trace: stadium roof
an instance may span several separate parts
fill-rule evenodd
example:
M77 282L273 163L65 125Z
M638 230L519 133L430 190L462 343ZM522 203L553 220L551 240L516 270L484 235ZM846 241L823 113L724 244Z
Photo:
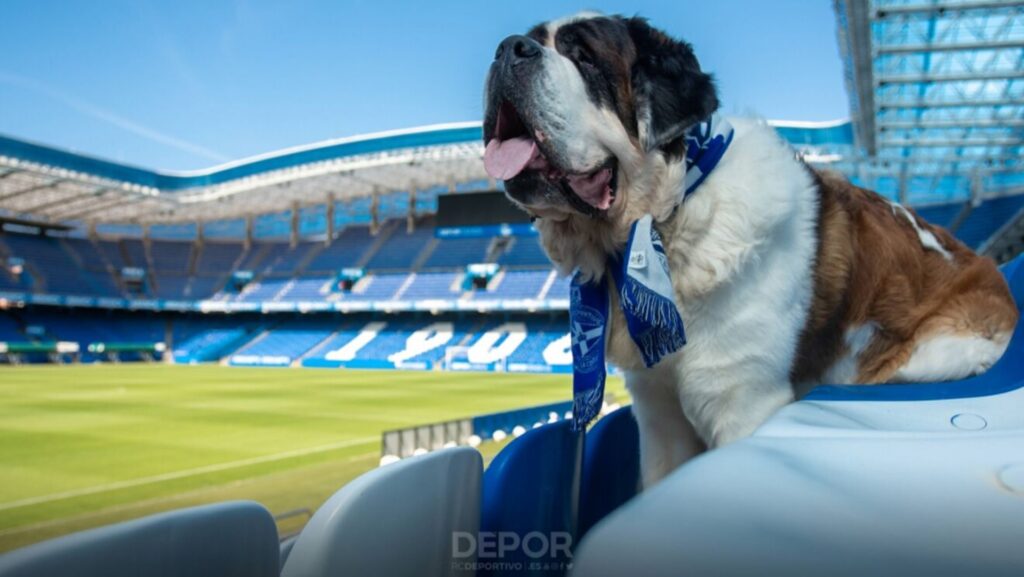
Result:
M0 210L8 216L31 218L45 222L158 223L209 221L288 210L296 206L322 205L330 199L341 202L378 193L427 189L471 183L494 187L483 168L482 130L478 121L387 132L328 141L266 154L198 171L178 172L147 170L0 135ZM840 158L834 148L850 149L853 137L848 120L823 123L772 123L814 163L831 163Z
M773 123L810 163L840 170L859 183L912 205L963 201L1024 192L1024 0L834 0L840 49L843 58L853 120L827 123ZM379 193L493 186L483 169L480 124L468 122L357 136L288 149L197 171L173 172L142 169L0 135L0 215L57 223L163 223L216 221L364 198Z
M1024 169L1021 158L1024 130L1024 0L835 0L840 48L844 60L858 152L842 168L865 183L914 204L956 200L1024 191Z
M12 138L0 136L0 211L50 221L155 222L208 221L290 209L295 205L323 204L330 198L341 200L371 195L375 192L405 191L488 179L483 167L480 123L457 123L338 139L279 151L196 171L174 172L144 169Z

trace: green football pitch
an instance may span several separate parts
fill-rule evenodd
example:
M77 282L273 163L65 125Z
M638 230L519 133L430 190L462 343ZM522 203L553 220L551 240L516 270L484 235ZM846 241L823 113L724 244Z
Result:
M569 376L303 369L251 369L214 366L125 365L0 367L0 551L79 530L182 507L233 499L253 499L276 514L297 509L314 509L346 482L378 465L381 434L385 430L564 400L571 396ZM609 379L609 392L626 399L620 379ZM480 446L486 457L497 449L492 442ZM301 524L306 519L301 515L289 522Z

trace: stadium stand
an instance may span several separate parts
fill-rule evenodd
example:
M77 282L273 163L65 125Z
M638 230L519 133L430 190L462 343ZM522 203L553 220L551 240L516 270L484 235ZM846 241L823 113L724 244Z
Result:
M410 269L424 251L428 250L430 243L433 239L433 229L425 227L417 229L411 233L399 229L399 223L395 222L388 228L390 233L384 243L367 264L367 268L371 270L389 270Z
M369 227L363 226L351 226L345 228L331 245L321 250L310 262L306 268L306 272L313 273L336 273L340 268L361 266L366 254L370 249L375 239L370 232Z
M486 262L487 252L490 238L456 238L454 239L439 239L429 257L422 266L423 269L440 268L461 268L469 264Z
M243 243L220 240L201 243L171 240L151 240L148 245L134 238L111 239L46 236L8 232L0 234L0 258L14 257L24 261L22 274L14 274L5 267L0 274L0 290L46 294L120 298L130 296L119 279L124 266L143 268L146 282L138 296L172 300L230 300L248 303L284 301L375 301L431 299L567 299L567 280L550 274L550 265L535 237L511 237L496 255L487 255L495 244L494 237L435 239L428 223L408 234L402 221L385 222L378 235L371 234L368 227L356 225L343 229L329 246L317 241L303 241L292 247L288 242L259 242L246 249ZM980 248L993 233L1024 210L1024 194L988 199L973 206L968 203L950 203L917 207L919 216L940 226L953 227L955 235L972 248ZM487 261L491 256L503 269L486 290L474 294L460 289L458 276L467 264ZM370 273L347 294L332 292L328 286L340 269L365 265ZM256 272L256 278L238 294L225 289L226 281L235 270Z
M544 267L549 266L549 261L538 241L534 238L525 237L513 239L507 251L502 254L498 261L501 264L507 266L525 266Z
M402 290L396 294L395 299L414 300L445 299L458 298L462 291L461 282L463 275L454 273L428 272L426 273L412 273L411 278Z
M398 274L375 274L365 277L354 286L351 292L343 296L347 300L382 301L391 300L402 287L407 280L409 275L405 273Z
M330 337L339 326L338 318L318 318L316 319L297 319L284 322L260 334L233 354L229 360L229 364L244 366L287 366L320 343Z
M476 298L537 299L553 273L550 269L536 271L522 271L518 270L508 271L497 278L491 284L496 286L489 286L487 290L475 294Z

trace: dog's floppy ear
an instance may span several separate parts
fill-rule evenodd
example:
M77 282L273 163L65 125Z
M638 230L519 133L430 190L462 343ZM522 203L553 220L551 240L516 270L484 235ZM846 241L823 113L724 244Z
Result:
M645 19L635 17L624 20L636 49L636 60L632 70L632 82L640 141L645 152L659 148L680 137L687 128L711 115L719 106L716 90L712 77L702 71L690 45L672 38L649 25Z

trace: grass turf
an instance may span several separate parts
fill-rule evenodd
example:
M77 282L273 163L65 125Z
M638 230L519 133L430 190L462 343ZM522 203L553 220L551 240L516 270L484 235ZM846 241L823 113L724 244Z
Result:
M381 431L569 399L571 386L569 376L420 372L242 368L129 364L124 365L0 367L0 551L79 530L181 507L232 499L253 499L277 513L300 508L314 509L347 481L378 465ZM609 379L609 392L625 399L620 379ZM489 457L497 448L486 442L480 449ZM293 530L302 516L282 526L282 531Z

